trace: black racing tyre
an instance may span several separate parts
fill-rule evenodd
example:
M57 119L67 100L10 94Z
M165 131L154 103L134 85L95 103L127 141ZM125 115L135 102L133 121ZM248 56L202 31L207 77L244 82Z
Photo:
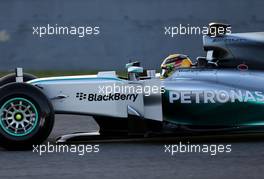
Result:
M42 91L36 87L29 84L23 83L11 83L7 84L0 88L0 145L8 149L15 150L26 149L30 149L34 145L39 144L46 140L52 130L54 123L54 111L52 105Z
M11 83L16 81L16 74L14 73L10 73L12 74L9 74L0 78L0 87L6 84ZM31 74L25 73L23 75L23 81L26 82L37 78L37 77Z

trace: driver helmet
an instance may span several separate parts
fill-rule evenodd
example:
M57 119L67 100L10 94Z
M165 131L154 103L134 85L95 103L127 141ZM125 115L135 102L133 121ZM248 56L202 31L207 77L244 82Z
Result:
M162 69L161 76L162 78L166 78L172 75L175 70L179 68L188 68L192 66L192 63L190 59L187 55L179 54L174 54L170 55L164 59L161 65L161 71Z

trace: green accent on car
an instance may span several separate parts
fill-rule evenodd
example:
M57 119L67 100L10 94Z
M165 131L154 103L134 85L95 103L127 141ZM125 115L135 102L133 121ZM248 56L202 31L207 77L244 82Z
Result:
M23 118L23 116L19 113L18 112L15 116L15 118L17 121L21 121Z
M237 102L215 103L184 103L184 104L179 101L175 101L174 103L170 103L169 98L169 92L168 90L163 94L162 98L163 116L165 121L173 123L180 125L205 126L260 126L264 124L264 103L260 102L246 101L248 102L241 102L235 101Z
M19 137L25 136L31 133L36 127L38 123L38 113L37 109L34 104L30 101L24 98L20 98L14 98L10 99L4 103L1 107L0 112L0 127L8 134L12 136ZM35 119L32 127L31 127L23 133L19 134L15 133L15 132L8 129L4 126L3 119L3 111L5 108L7 106L16 101L22 101L26 102L32 107L33 111L35 114ZM18 121L19 122L23 120L24 118L24 117L20 112L19 110L13 112L16 114L14 115L14 119Z
M111 77L89 77L83 78L79 77L81 78L64 77L60 78L60 77L58 78L40 78L29 81L26 83L34 84L44 82L51 82L66 81L70 81L87 80L107 80L122 81L126 81L122 79L115 77L117 78Z

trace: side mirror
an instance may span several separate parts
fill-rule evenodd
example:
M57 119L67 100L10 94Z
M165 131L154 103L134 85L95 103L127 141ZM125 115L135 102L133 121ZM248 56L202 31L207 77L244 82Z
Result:
M129 73L134 73L138 74L139 73L143 73L143 67L130 66L130 68L129 66L127 70L128 72Z
M143 67L140 67L140 62L136 61L135 62L131 62L127 64L126 65L127 70L128 74L128 79L132 81L136 81L139 80L139 74L142 73L143 73Z
M132 66L127 68L129 69L127 70L128 72L128 79L132 81L136 81L139 80L139 74L142 73L143 73L143 68L141 67Z
M127 70L128 74L128 79L132 81L136 81L139 80L139 74L142 73L143 73L143 69L144 68L140 67L131 66L130 68L129 66Z

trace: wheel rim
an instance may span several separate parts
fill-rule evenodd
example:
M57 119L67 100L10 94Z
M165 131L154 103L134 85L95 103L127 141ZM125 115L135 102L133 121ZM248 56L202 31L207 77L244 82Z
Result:
M28 100L24 98L12 98L3 104L0 110L1 113L0 118L0 124L3 130L7 133L13 136L24 136L30 133L34 130L37 125L38 121L38 112L34 104Z

